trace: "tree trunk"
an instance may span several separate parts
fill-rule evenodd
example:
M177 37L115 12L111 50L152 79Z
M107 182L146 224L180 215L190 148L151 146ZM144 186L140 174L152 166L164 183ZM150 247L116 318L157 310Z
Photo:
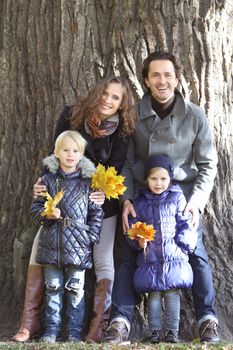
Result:
M2 252L0 259L0 308L1 312L0 337L12 334L18 325L23 304L26 271L32 243L37 228L30 218L28 213L32 197L32 186L40 173L42 158L47 155L52 146L53 129L57 118L64 104L73 102L77 95L85 93L88 87L103 77L112 73L128 77L136 99L142 95L143 85L141 74L141 63L148 53L159 49L171 51L179 57L184 67L182 86L184 94L194 102L200 104L206 111L214 137L219 157L218 173L215 186L205 212L205 241L213 271L214 284L216 292L216 309L219 316L221 337L232 341L233 328L232 324L233 312L232 290L233 270L232 266L233 214L232 204L233 176L231 170L233 166L233 127L231 122L233 105L232 68L233 44L233 4L231 0L38 0L1 0L0 5L0 85L1 89L0 102L0 141L1 145L0 176L1 203L0 214L1 225L0 240L0 248ZM191 294L188 290L184 295L182 310L181 333L183 338L188 339L192 336L194 320ZM144 309L142 303L136 312L133 333L137 338L144 326Z

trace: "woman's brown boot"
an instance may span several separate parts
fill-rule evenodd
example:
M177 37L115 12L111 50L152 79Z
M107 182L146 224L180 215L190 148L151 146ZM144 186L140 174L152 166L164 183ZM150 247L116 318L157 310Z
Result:
M31 338L40 328L40 311L43 298L44 294L44 270L43 266L39 265L29 265L28 270L26 287L24 304L23 317L22 322L20 328L17 333L13 338L14 341L20 342L24 342Z
M113 282L108 279L103 279L98 281L96 285L94 299L94 303L93 312L94 316L90 323L90 327L89 332L86 337L87 342L101 342L106 327L108 323L109 318L111 309L111 299Z

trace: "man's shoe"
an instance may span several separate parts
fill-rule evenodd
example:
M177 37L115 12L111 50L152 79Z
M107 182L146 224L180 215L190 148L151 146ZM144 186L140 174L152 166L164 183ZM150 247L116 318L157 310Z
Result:
M158 330L150 330L148 334L144 337L143 342L148 343L155 343L153 344L159 343L161 339L160 340L160 335Z
M208 342L213 343L221 341L220 340L220 339L217 332L217 324L215 321L208 319L202 323L199 330L200 340L202 342Z
M114 344L118 344L122 343L127 342L129 334L129 332L124 322L122 321L115 321L108 327L103 337L102 341L108 343Z
M177 343L179 342L178 335L178 331L174 330L168 330L167 333L166 333L163 341L166 343Z

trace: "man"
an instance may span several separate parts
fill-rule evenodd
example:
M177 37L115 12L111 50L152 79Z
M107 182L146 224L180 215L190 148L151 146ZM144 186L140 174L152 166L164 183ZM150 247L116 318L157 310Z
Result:
M190 102L185 102L177 88L181 75L181 68L176 57L167 52L156 52L149 55L143 62L142 75L148 91L144 95L136 106L138 118L136 130L131 142L126 163L123 170L123 174L126 178L127 191L123 199L123 230L127 233L128 225L128 215L136 216L132 202L139 187L143 185L144 165L149 155L158 153L169 156L174 165L174 179L182 188L187 200L186 212L190 211L193 216L193 226L198 229L198 242L194 253L190 255L189 259L194 275L194 282L192 290L197 324L201 341L212 342L218 342L217 326L218 320L214 308L214 293L212 281L212 276L207 254L203 245L202 236L201 214L212 190L217 168L217 156L211 140L211 134L204 111L198 106ZM113 301L110 325L105 334L104 341L112 343L119 343L128 339L136 297L134 292L132 278L135 267L135 253L130 250L123 235L121 235L120 265L116 272L113 294Z

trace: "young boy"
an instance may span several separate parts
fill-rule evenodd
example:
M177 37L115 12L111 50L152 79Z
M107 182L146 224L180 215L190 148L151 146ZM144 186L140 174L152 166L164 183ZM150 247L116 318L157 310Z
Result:
M65 131L58 136L55 143L54 156L47 157L43 162L49 171L42 179L43 184L47 186L47 191L53 199L58 192L63 191L64 195L59 203L52 212L44 216L40 215L44 212L45 197L41 196L34 200L31 210L32 214L43 222L39 240L39 246L36 261L44 266L46 293L45 318L45 332L41 340L45 342L54 342L59 338L61 329L61 317L64 295L66 295L67 332L69 341L81 341L81 334L83 326L84 308L84 271L92 267L92 251L93 245L99 242L103 216L102 208L90 201L89 196L91 189L91 177L95 170L93 163L83 156L87 141L76 131Z

